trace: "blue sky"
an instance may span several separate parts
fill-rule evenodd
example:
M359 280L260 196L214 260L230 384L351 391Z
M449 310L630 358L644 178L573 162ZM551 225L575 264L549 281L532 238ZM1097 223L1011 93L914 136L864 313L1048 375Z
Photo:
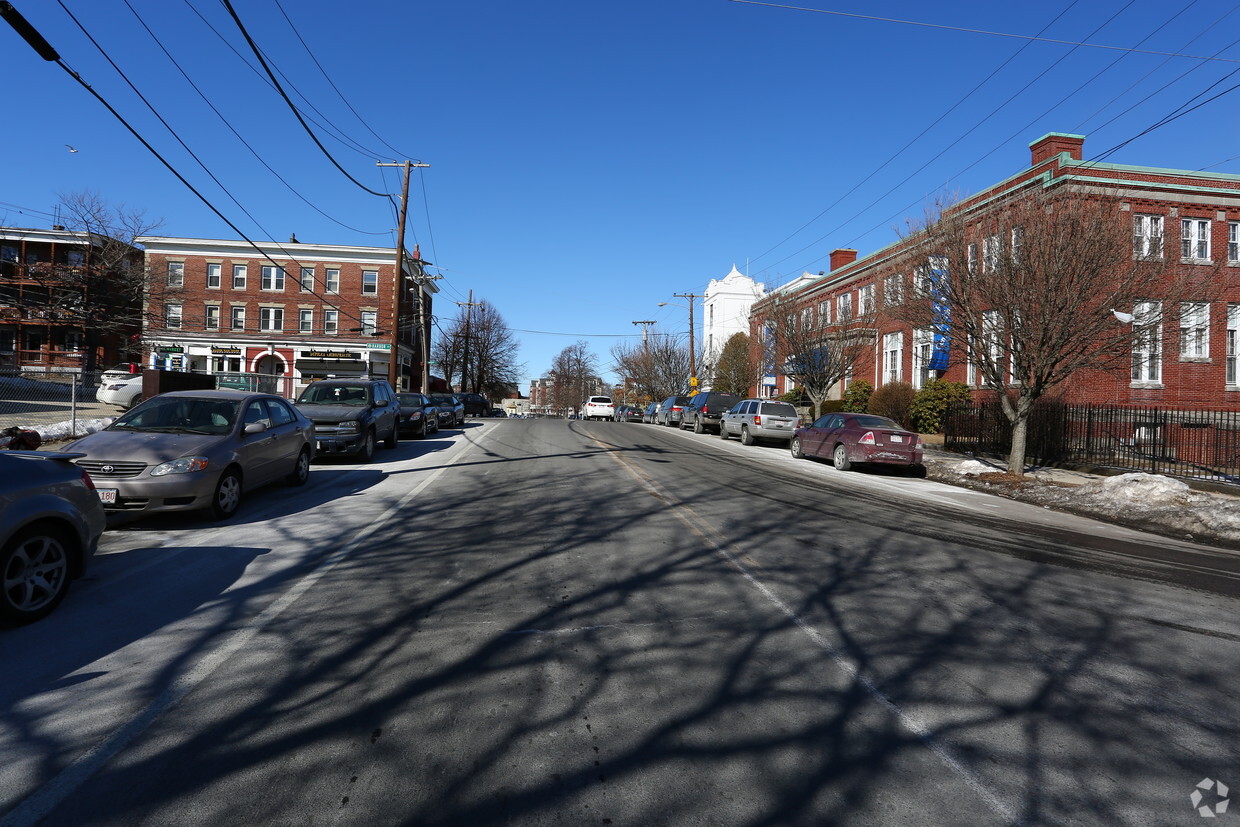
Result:
M527 377L541 375L561 348L585 338L606 369L612 344L641 334L631 321L653 318L669 334L688 331L685 309L656 306L738 268L771 287L826 268L831 249L854 246L863 256L894 241L898 227L937 194L973 192L1028 166L1028 143L1050 131L1085 133L1087 159L1135 138L1106 159L1115 163L1240 173L1240 89L1141 136L1166 117L1240 83L1240 13L1224 3L1085 0L1045 3L816 1L788 5L935 24L937 28L721 0L477 0L473 2L232 0L239 17L267 56L351 146L315 126L316 133L349 174L371 190L399 193L398 177L374 162L418 159L432 166L414 174L409 238L444 275L435 315L449 319L470 291L494 304L520 339ZM255 63L226 10L216 0L15 0L15 5L77 72L250 238L392 246L395 222L390 205L347 180L313 144L281 100L227 44ZM0 221L9 226L48 226L59 195L88 189L164 220L161 235L237 237L78 84L2 27L12 108L5 126L6 185L0 192ZM116 73L90 39L95 39L221 184L214 182ZM228 122L300 195L289 190L250 153L163 53L156 37ZM1121 51L960 31L972 29L1121 47ZM1136 48L1216 60L1123 51Z

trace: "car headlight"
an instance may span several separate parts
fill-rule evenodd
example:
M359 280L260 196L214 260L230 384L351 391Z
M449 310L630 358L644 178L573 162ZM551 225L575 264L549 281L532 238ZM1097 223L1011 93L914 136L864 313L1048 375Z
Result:
M209 462L208 458L199 456L184 457L161 464L152 469L151 476L160 476L172 474L179 474L205 470L208 466Z
M338 430L342 432L356 432L360 431L360 423L356 420L349 420L347 421L342 421L338 423Z

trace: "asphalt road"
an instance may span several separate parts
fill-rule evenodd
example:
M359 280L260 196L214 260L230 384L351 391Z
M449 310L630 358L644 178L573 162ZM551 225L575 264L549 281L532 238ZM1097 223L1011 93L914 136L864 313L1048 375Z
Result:
M1204 778L1240 785L1240 703L1234 684L1240 659L1236 554L1180 543L926 481L794 461L786 453L637 423L487 421L378 454L371 466L323 463L303 490L272 488L251 498L231 525L154 519L110 531L94 573L52 618L29 628L0 631L0 824L612 824L1196 824L1190 794Z

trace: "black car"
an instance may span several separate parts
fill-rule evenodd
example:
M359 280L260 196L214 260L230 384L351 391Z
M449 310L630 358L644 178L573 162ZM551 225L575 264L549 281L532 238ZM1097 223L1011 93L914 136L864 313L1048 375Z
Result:
M478 393L461 392L452 395L464 405L464 412L466 416L483 417L493 415L491 403Z
M403 436L407 434L421 439L439 430L439 409L426 395L416 392L402 392L396 394L400 410L400 432Z
M684 407L680 424L681 429L691 427L695 433L700 434L709 431L719 433L720 417L741 401L741 397L731 393L708 391L695 394Z
M297 408L314 423L318 455L342 454L359 456L364 462L373 458L376 443L382 439L385 447L395 448L399 440L400 407L390 384L386 380L360 379L332 379L317 381L306 387L296 401Z
M440 427L453 427L464 425L466 417L464 405L455 394L431 394L429 399L439 408L440 416Z

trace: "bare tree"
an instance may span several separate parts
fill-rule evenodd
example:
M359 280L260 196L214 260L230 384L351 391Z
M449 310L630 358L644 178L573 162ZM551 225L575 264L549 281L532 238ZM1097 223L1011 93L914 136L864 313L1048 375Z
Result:
M38 289L22 291L22 304L54 324L81 329L84 350L83 371L95 371L100 347L111 343L123 357L141 352L140 338L149 321L163 322L146 317L160 307L150 301L162 283L148 274L137 239L158 228L161 222L148 220L143 212L107 203L99 194L87 191L59 196L66 229L85 234L84 246L55 261L34 263L26 267L26 277L38 285Z
M822 404L835 386L846 378L862 355L871 350L875 335L876 302L873 289L862 289L858 294L858 308L841 302L832 308L826 303L818 307L775 294L765 305L763 312L769 343L778 369L796 381L812 403L813 418L817 419ZM851 292L846 298L852 302Z
M618 344L612 348L611 355L617 366L617 371L626 377L639 394L653 401L660 401L670 396L685 392L689 385L689 351L676 336L661 332L656 329L650 332L643 342L634 345Z
M598 374L597 357L589 349L588 344L584 341L579 341L562 350L553 361L550 373L555 377L552 392L552 406L562 412L578 410L592 390L601 384Z
M750 337L743 332L738 332L729 338L719 355L718 363L715 368L712 390L740 395L746 394L755 377L755 368L750 357Z
M518 380L525 370L524 365L518 362L519 343L499 312L490 302L480 299L473 308L461 308L457 317L448 322L432 349L447 381L461 390L479 393L493 400L506 398L517 386ZM463 360L468 351L468 364Z
M1117 199L1071 189L1023 194L974 212L967 203L935 207L907 239L911 255L901 285L888 284L888 312L927 335L937 334L958 360L967 359L999 400L1013 430L1007 471L1018 475L1024 472L1028 421L1034 402L1080 370L1132 367L1134 380L1151 379L1165 347L1164 319L1180 316L1197 303L1209 300L1215 267L1178 267L1178 251L1164 262L1160 229L1156 244L1139 237L1135 251L1133 217Z

